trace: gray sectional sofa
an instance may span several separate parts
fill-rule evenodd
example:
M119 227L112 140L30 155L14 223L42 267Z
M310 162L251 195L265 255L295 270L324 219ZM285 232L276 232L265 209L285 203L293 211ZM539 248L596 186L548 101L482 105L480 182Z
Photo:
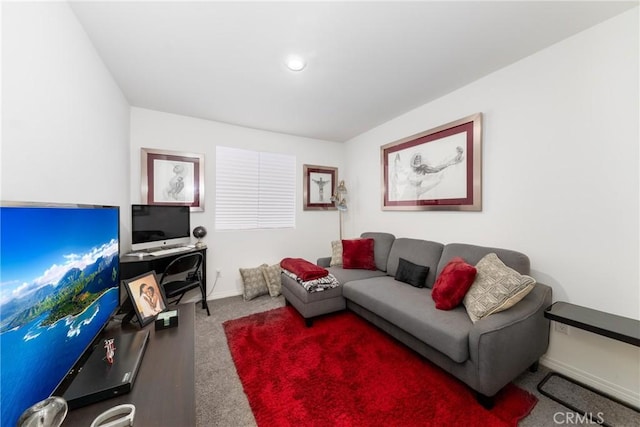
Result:
M522 274L529 275L530 263L527 255L511 250L455 243L448 244L409 238L396 238L388 233L363 233L362 237L374 239L375 270L346 269L329 266L330 257L318 259L318 265L325 267L339 280L342 286L321 292L308 293L298 282L282 274L282 292L288 304L292 304L310 325L314 317L345 309L353 311L465 383L476 392L479 402L486 407L492 406L494 395L528 368L536 369L538 360L548 349L549 322L544 316L544 311L551 303L552 291L549 286L539 283L519 302L507 310L492 314L473 324L463 305L447 311L437 309L431 295L431 288L442 270L453 257L461 257L472 266L489 253L496 253L504 264ZM427 287L419 288L394 280L400 257L430 268L426 280Z

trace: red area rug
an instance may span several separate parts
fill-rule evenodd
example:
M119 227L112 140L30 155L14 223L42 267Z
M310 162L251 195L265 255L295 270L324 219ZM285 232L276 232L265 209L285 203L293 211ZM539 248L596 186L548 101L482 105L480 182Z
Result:
M311 328L305 327L304 322L292 307L285 307L225 322L224 328L235 364L257 422L261 426L516 426L518 421L530 413L537 401L535 396L511 384L498 394L494 408L489 412L476 402L474 393L462 383L386 334L351 312L343 312L317 319Z

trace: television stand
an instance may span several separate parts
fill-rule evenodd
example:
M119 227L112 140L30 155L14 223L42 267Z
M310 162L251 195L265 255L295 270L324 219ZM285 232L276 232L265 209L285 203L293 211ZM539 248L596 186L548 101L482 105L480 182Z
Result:
M114 331L104 337L108 339L113 337L115 352L113 364L107 364L105 350L101 348L100 341L62 396L67 402L69 409L74 409L130 392L136 378L149 338L149 331L143 330L135 332Z
M122 395L69 411L62 426L89 426L96 417L106 410L121 404L133 404L136 408L134 424L136 427L179 426L196 426L195 397L195 360L194 356L195 334L195 303L177 305L179 312L179 325L173 328L156 331L152 323L141 329L136 324L124 324L114 322L108 326L122 332L131 331L145 331L149 333L149 341L133 387L130 392Z

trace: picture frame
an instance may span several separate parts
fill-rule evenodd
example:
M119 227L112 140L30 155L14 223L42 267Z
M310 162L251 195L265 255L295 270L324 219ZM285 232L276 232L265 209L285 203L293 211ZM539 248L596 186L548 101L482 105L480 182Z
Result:
M406 138L381 146L381 190L382 210L427 210L482 211L482 113L477 113Z
M155 320L157 315L167 309L167 302L163 291L158 282L155 271L150 271L132 278L121 281L126 290L140 327L143 327Z
M331 198L336 192L338 176L338 168L325 166L311 165L304 164L303 167L303 210L336 210L337 208Z
M200 154L145 148L141 148L141 196L144 203L152 205L178 205L189 206L191 212L199 212L204 211L204 155Z

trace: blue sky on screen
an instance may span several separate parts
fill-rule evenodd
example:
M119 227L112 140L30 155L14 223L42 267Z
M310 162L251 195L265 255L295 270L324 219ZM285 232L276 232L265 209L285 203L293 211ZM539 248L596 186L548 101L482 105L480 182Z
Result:
M71 208L49 207L2 207L0 217L0 305L13 298L24 295L48 284L55 284L70 268L77 267L81 269L92 263L101 256L118 253L118 213L116 209Z

